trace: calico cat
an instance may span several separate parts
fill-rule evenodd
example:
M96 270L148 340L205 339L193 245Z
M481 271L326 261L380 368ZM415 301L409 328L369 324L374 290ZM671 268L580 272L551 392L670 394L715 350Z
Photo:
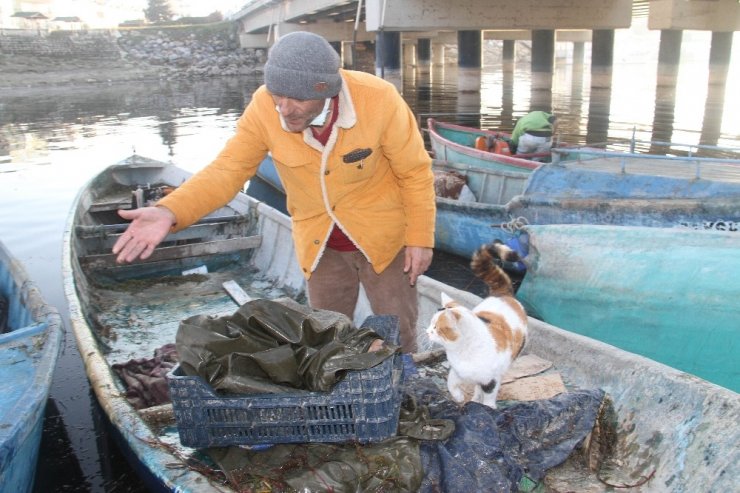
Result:
M442 345L445 349L450 366L447 383L448 389L454 400L462 404L470 400L495 408L502 377L523 347L527 333L527 316L523 307L515 298L511 279L501 267L501 261L518 261L519 257L515 251L497 240L496 242L480 247L474 254L471 263L473 273L488 285L489 295L472 310L463 306L444 293L441 294L443 308L434 315L427 330L429 339Z

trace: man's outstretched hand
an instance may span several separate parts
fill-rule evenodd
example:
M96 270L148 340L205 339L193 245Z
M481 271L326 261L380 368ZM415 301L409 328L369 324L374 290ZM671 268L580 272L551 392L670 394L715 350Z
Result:
M176 220L174 214L166 207L146 207L130 210L119 210L118 213L122 218L133 221L113 246L112 253L119 256L115 260L119 263L130 263L137 259L146 259L151 256L156 246L166 237Z

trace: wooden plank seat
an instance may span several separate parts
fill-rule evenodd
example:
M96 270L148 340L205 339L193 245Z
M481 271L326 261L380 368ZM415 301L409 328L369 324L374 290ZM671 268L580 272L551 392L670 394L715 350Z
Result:
M132 201L130 196L128 197L122 197L117 200L109 200L105 202L94 203L90 205L89 209L88 209L90 213L106 212L110 211L123 210L127 210L131 209L132 205Z
M87 238L96 238L112 236L123 233L131 223L115 223L117 224L93 225L82 225L76 226L75 231L78 238L86 239ZM199 226L206 225L211 225L225 223L236 223L249 220L249 216L245 215L230 215L228 216L216 216L203 218L188 228L183 231L195 228L196 230Z
M262 241L262 235L251 236L219 240L214 241L156 248L148 259L137 261L141 263L148 263L208 255L213 255L237 252L241 250L259 247ZM117 255L111 254L96 254L84 256L79 259L81 265L95 269L115 266Z

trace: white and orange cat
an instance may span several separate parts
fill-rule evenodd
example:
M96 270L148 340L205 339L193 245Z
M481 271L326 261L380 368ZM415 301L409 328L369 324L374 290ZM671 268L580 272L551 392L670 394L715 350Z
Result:
M519 261L517 253L502 243L497 241L481 247L473 256L470 266L475 275L488 285L489 295L473 309L466 308L445 294L441 294L443 308L434 315L427 330L427 335L431 341L441 344L445 349L450 366L447 382L448 389L454 400L462 404L470 400L495 408L502 377L523 347L527 334L527 315L521 304L515 299L511 279L499 264L503 261Z

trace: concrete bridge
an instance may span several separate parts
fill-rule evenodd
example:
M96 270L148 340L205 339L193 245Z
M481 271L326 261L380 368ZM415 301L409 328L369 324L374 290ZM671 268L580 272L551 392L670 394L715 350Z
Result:
M740 1L733 0L496 0L252 0L230 18L240 24L241 42L243 47L268 47L280 36L298 30L314 32L327 38L342 55L345 67L352 67L356 44L374 45L376 72L393 74L407 64L422 68L443 62L445 45L458 43L458 68L463 69L481 69L483 39L503 40L504 62L515 59L515 40L531 39L532 51L532 75L553 73L555 42L572 42L574 63L582 62L585 43L591 43L592 85L610 84L615 29L629 28L634 15L647 16L649 29L661 30L659 61L668 78L679 61L683 30L707 30L712 32L710 62L713 66L713 77L725 78L730 60L733 32L740 29ZM549 80L539 77L537 84L546 87Z

